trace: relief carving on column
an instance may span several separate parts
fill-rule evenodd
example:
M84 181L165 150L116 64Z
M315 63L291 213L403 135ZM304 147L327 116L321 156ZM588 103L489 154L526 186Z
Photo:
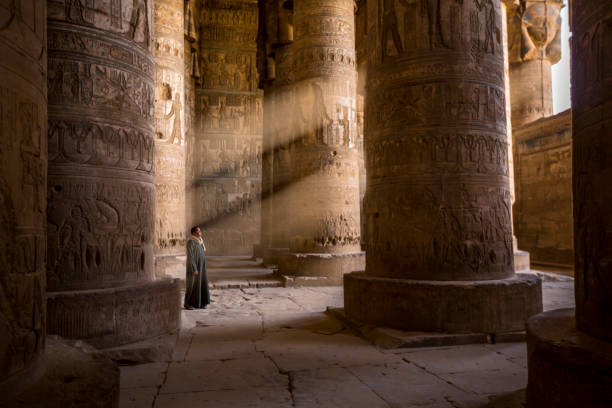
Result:
M547 60L553 65L561 59L561 10L564 6L562 0L529 1L522 0L518 2L509 2L507 10L509 58L510 63L533 60Z
M24 384L32 384L38 377L45 346L46 318L45 285L46 253L46 239L45 234L47 161L46 120L47 111L46 92L46 2L41 0L29 1L12 0L3 2L0 12L0 107L0 331L0 391L3 397L9 397Z
M51 291L119 286L127 281L146 280L152 277L154 218L153 158L154 154L153 128L154 108L152 21L152 0L107 0L95 3L91 0L66 0L48 4L49 72L48 81L49 103L48 141L49 145L48 216L48 284Z

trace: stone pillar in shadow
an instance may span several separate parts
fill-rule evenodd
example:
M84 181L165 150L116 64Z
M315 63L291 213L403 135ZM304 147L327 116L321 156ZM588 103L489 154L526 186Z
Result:
M0 248L0 321L0 400L18 393L30 384L34 383L42 372L42 359L45 348L45 258L46 238L45 234L47 153L46 120L47 111L46 68L47 64L46 45L46 1L39 0L29 3L13 2L11 7L2 7L0 14L0 222L2 240Z
M154 80L152 0L130 0L92 5L79 1L48 3L49 80L48 139L49 162L48 183L47 230L48 333L83 339L100 349L153 337L177 329L180 321L179 282L167 280L154 281L154 236L155 214L154 157Z
M563 5L563 0L529 0L522 2L509 0L504 2L507 6L508 44L510 68L510 82L512 110L512 126L516 127L553 114L551 66L558 62L561 57L561 21L560 12Z
M576 309L561 309L540 314L527 321L528 369L527 403L529 407L608 407L612 401L612 257L612 190L609 185L612 174L612 140L609 135L612 124L612 71L609 66L612 47L612 3L605 0L573 0L571 13L572 43L572 123L573 192Z
M279 271L289 285L320 285L341 284L344 273L363 269L364 255L360 250L359 179L356 119L356 69L354 31L354 6L351 0L332 0L324 2L316 0L302 0L294 4L295 39L292 48L295 77L290 103L284 105L293 107L290 151L291 184L285 188L291 207L289 252L279 258Z
M155 75L155 94L154 114L155 136L155 174L156 202L154 247L156 276L183 276L185 267L184 259L178 258L185 255L185 238L187 226L185 220L185 133L186 125L185 108L184 27L184 0L155 0L154 5L154 17L155 29L154 52L156 66Z
M541 282L536 276L514 274L505 107L501 4L494 1L474 1L443 3L428 0L425 14L416 4L387 0L368 3L368 18L368 76L365 141L367 178L366 203L366 271L345 275L345 313L349 318L374 325L421 331L496 333L524 329L525 318L542 311Z
M264 124L262 190L261 245L259 251L266 264L277 264L279 253L288 252L287 223L278 221L288 218L290 211L283 188L290 184L290 173L288 151L290 140L289 132L290 106L285 105L292 81L293 73L291 46L293 39L293 6L291 1L267 0L260 8L260 18L263 23L260 27L263 36L260 48L261 57L266 61L262 65L264 96Z

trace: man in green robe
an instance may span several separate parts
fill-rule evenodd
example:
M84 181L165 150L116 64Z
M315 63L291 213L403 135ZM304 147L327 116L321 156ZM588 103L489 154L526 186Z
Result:
M185 289L185 296L184 307L189 310L196 308L205 308L210 302L210 297L207 277L205 253L205 246L202 238L202 234L200 228L196 226L191 229L191 235L187 243L187 253Z

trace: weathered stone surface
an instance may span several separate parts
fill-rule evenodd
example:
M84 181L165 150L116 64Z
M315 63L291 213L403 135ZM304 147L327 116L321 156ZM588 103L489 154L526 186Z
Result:
M258 17L257 2L252 0L232 0L223 2L209 1L202 2L199 18L201 29L199 49L199 63L202 79L195 92L195 110L197 130L191 149L195 158L192 162L195 166L193 179L189 182L192 186L193 223L202 226L208 254L241 255L250 254L255 243L260 239L259 212L259 199L261 192L262 150L262 129L263 109L261 92L258 88L256 61L256 40Z
M154 157L153 124L153 78L151 1L127 1L121 6L108 2L93 8L67 0L48 4L49 86L49 141L48 254L48 289L54 291L108 287L149 280L153 277L154 189L153 179Z
M67 0L48 3L49 93L49 164L47 221L48 259L47 277L49 293L49 332L72 338L86 338L98 347L110 347L155 336L178 327L180 319L178 283L169 281L151 283L154 275L155 189L153 175L155 167L154 116L153 1L143 0L119 3L107 2L93 6Z
M245 388L226 390L178 394L162 394L158 397L156 407L163 408L171 408L179 406L196 406L204 408L214 408L222 406L225 408L241 408L245 407L260 408L288 408L293 407L290 394L288 390L283 388L274 388L265 387Z
M281 267L279 274L283 277L285 286L321 286L342 285L344 274L364 269L365 265L365 252L353 252L355 253L327 254L289 253L280 255L279 260Z
M340 0L325 2L307 0L295 3L294 13L295 35L291 51L295 68L294 81L291 92L288 96L292 107L290 133L290 158L291 186L287 190L292 216L290 220L290 252L298 255L280 257L279 270L282 275L302 275L301 266L306 266L304 276L312 275L314 268L295 263L310 257L317 266L319 276L335 276L340 269L345 273L346 267L336 265L352 259L344 255L360 251L359 178L356 120L356 67L354 41L354 10L352 1ZM336 259L332 262L322 262L321 253ZM339 284L339 279L331 279Z
M500 4L490 1L447 5L430 3L427 14L419 13L416 6L389 1L368 3L368 15L383 17L368 19L368 81L366 107L366 153L367 185L365 210L367 255L365 273L345 275L345 312L349 318L372 324L420 331L441 330L453 332L491 332L519 330L528 316L541 310L541 285L538 279L514 276L510 188L508 164L509 159L504 88L504 53L501 32L503 28Z
M474 281L431 281L373 277L364 272L345 275L344 285L345 291L344 306L346 315L351 319L365 323L407 330L427 331L431 332L440 331L454 333L468 332L489 333L523 330L526 317L542 312L541 280L534 275L522 274L507 279Z
M184 24L184 0L155 0L154 5L154 19L155 35L154 52L156 68L155 77L154 119L155 129L155 242L154 240L156 274L162 276L174 257L185 253L185 240L187 227L185 219L185 127L189 123L185 121L184 108L186 101L185 97ZM164 260L165 256L171 259Z
M131 286L83 291L55 292L48 292L47 306L48 310L48 325L47 332L67 338L76 338L83 339L97 348L106 348L154 337L179 329L180 323L180 312L181 304L179 284L178 280L161 280Z
M22 389L37 378L45 346L46 315L44 294L45 290L46 246L45 226L46 220L47 129L46 72L47 63L46 42L46 1L37 0L28 2L4 2L0 8L0 242L0 340L0 400Z
M510 82L512 109L512 125L515 127L553 114L551 66L558 62L561 57L561 19L560 12L563 5L562 0L528 0L523 2L506 1L507 9L508 44L510 68Z
M612 3L601 0L575 0L572 7L572 31L575 35L572 44L572 144L574 228L576 315L578 329L612 343L612 189L610 185L612 178L612 139L609 132L612 127L612 71L610 67L610 51L612 47Z
M110 360L91 347L79 341L72 343L51 336L48 340L44 358L46 368L43 376L37 381L33 380L33 385L6 405L0 403L1 407L20 408L35 408L43 406L53 407L98 408L119 408L119 384L120 375L118 367Z
M573 266L572 164L571 143L571 110L554 116L540 119L513 129L513 133L516 158L515 165L517 200L514 206L514 230L521 247L529 252L533 261L539 263Z
M529 407L557 407L561 408L583 406L598 408L609 407L612 399L612 343L599 339L577 329L573 309L560 309L540 314L529 319L527 325L528 338L529 380L527 390L527 403Z

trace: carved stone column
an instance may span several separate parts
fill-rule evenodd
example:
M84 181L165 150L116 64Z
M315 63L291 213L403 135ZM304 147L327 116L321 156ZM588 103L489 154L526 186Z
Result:
M257 2L253 0L202 1L199 18L201 29L199 59L202 79L195 92L198 129L192 150L197 157L198 170L192 183L194 187L194 222L202 227L208 253L215 255L249 255L260 236L259 200L261 192L262 125L263 109L256 65L258 16Z
M551 66L558 62L561 56L560 32L561 22L560 11L563 6L563 0L529 0L519 2L506 1L507 7L508 39L510 70L510 81L512 112L512 124L515 128L521 125L553 114Z
M500 3L492 0L467 0L462 3L426 1L425 13L414 3L387 0L368 4L368 24L368 82L366 108L366 156L367 184L365 209L367 230L366 237L367 262L365 271L345 275L345 312L349 318L376 325L423 331L470 332L491 333L523 329L526 318L542 310L541 281L533 275L514 275L509 184Z
M49 164L47 222L48 256L47 270L48 294L48 332L68 338L83 338L96 347L104 348L152 337L178 328L180 317L179 283L165 280L153 282L154 268L155 189L153 176L155 151L154 138L154 81L152 0L130 0L121 2L94 3L78 1L48 2L49 94L48 124Z
M301 0L294 3L295 38L292 49L295 72L295 81L292 93L293 102L287 105L293 107L290 153L291 183L288 192L292 214L290 229L290 253L279 257L279 271L288 284L341 284L344 273L363 268L364 254L360 250L359 175L356 121L356 70L354 32L354 8L352 0Z
M45 258L46 238L45 234L47 154L46 121L47 110L46 93L46 1L37 0L29 3L13 2L13 7L0 7L0 221L1 233L0 258L0 331L0 403L7 395L16 394L29 384L34 383L42 371L42 359L45 347Z
M155 238L154 242L156 275L161 276L167 275L178 276L184 274L184 262L176 257L185 254L186 223L185 218L185 115L184 46L184 0L156 0L154 4L154 15L155 29L154 52L156 65L155 78L155 101L154 110L155 132L155 185L156 189Z
M610 67L610 53L612 49L612 3L606 0L572 0L572 126L573 190L576 310L564 309L550 311L533 317L527 322L529 371L527 394L528 407L568 407L585 406L601 408L609 406L612 400L612 274L612 191L609 186L612 175L612 140L609 135L612 124L612 71Z

